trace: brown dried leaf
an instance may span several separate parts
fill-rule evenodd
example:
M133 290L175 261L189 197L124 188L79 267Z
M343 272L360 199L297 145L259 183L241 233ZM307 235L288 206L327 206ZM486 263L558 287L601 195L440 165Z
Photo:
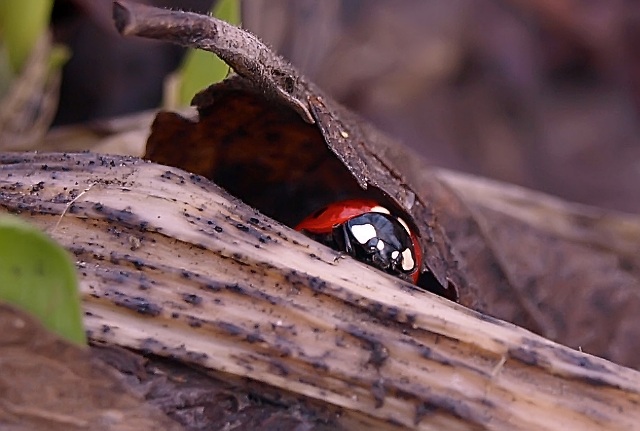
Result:
M312 203L340 198L340 193L370 193L388 200L410 215L422 238L426 266L443 285L453 281L461 303L508 320L556 340L636 367L640 366L637 357L640 312L637 246L622 254L615 244L624 240L625 232L596 223L600 215L568 206L544 214L535 202L544 199L517 188L515 201L528 202L530 215L537 214L537 224L531 225L503 211L504 200L484 202L470 191L473 187L440 179L409 151L339 105L251 36L209 17L171 12L152 12L135 8L135 18L121 16L120 27L124 33L164 38L199 47L218 53L241 75L204 91L193 100L200 110L199 121L189 121L163 113L156 122L147 155L152 159L204 173L243 199L277 219L289 222L298 206L305 212ZM585 237L574 238L570 229L549 232L543 221L545 217L564 221L564 227L587 220L589 228L578 232ZM186 146L197 155L187 164L181 164L175 154ZM594 244L592 238L607 230L612 233L607 243ZM626 221L627 229L637 235L640 222L630 216ZM334 153L346 169L329 160ZM212 36L203 42L195 34ZM610 216L612 224L621 217ZM303 122L315 122L317 129Z
M640 218L568 203L543 194L478 178L442 171L437 175L461 195L477 228L475 244L484 244L481 253L471 247L464 247L464 241L454 241L467 261L487 261L490 255L491 264L473 273L478 274L486 273L491 269L502 272L505 282L501 285L515 302L512 308L493 297L506 294L497 289L488 289L483 285L490 313L506 320L519 323L524 315L529 317L529 327L546 337L635 368L640 368L640 360L637 354L640 342ZM451 231L462 231L451 225Z
M111 370L85 350L60 339L46 330L31 317L7 305L0 304L0 353L2 373L0 373L0 428L11 431L40 429L55 430L126 430L155 429L178 430L182 428L155 408L148 406L144 400L130 392Z
M114 3L114 17L117 27L123 34L157 38L212 51L228 63L245 80L239 85L253 87L259 94L294 110L308 123L317 123L328 147L343 163L361 188L373 188L376 194L383 195L408 215L421 234L421 244L425 254L422 271L429 271L446 291L448 297L459 297L462 303L469 305L477 305L477 297L472 286L468 286L455 264L455 259L439 225L429 201L417 195L405 181L404 171L390 169L386 155L377 149L393 146L393 141L323 95L321 91L303 77L282 59L271 52L252 35L214 18L191 13L162 10L121 1ZM215 95L205 93L194 100L202 108L207 108L206 104L215 99Z

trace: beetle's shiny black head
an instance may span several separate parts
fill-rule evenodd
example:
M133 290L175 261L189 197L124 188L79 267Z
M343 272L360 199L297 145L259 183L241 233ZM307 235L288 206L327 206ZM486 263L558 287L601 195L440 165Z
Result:
M409 274L415 271L417 265L413 243L406 227L396 218L387 214L375 212L368 212L347 221L334 229L333 236L340 249L362 261L392 274L396 275Z

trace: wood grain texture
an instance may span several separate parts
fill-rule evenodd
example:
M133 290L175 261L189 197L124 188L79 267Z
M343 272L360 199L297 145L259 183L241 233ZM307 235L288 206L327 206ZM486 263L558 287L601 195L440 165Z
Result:
M17 214L46 231L74 254L81 281L87 328L92 340L133 348L258 381L342 407L381 428L456 429L632 429L640 419L640 373L554 343L508 323L478 313L412 287L320 245L249 208L203 178L175 169L134 159L84 154L1 154L0 159L0 211Z

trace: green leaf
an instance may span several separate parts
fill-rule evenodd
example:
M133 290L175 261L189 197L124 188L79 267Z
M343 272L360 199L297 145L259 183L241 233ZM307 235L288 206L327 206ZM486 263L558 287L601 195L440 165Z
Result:
M214 55L209 52L191 49L187 53L178 74L179 78L179 90L178 103L182 106L188 105L195 94L203 89L216 82L223 80L227 75L229 71L229 67L224 62ZM212 11L212 13L215 17L235 25L240 25L240 2L237 0L219 0Z
M6 48L10 62L15 73L19 72L30 54L33 47L38 39L48 27L53 4L53 0L24 0L18 1L0 0L0 41Z
M49 329L71 341L80 344L86 344L74 265L66 251L43 233L14 217L0 217L0 300L14 304L36 316Z

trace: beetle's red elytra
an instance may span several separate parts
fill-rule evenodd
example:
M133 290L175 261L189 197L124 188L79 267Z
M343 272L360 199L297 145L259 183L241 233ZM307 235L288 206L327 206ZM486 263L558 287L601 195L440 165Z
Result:
M300 222L294 229L305 233L314 239L340 251L344 251L355 258L391 274L417 282L420 273L422 254L417 235L411 230L405 221L374 200L352 199L333 203L315 212Z

